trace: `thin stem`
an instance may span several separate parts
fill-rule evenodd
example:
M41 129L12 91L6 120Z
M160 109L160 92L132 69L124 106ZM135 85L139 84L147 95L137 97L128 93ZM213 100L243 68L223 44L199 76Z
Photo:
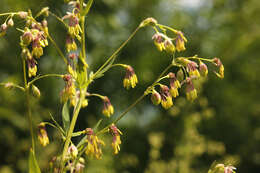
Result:
M101 94L92 93L90 94L88 94L87 97L92 96L99 97L100 99L104 99L105 96L99 95Z
M48 12L53 16L59 21L64 24L67 29L68 27L68 25L62 20L63 19L59 17L55 14L51 12Z
M168 26L160 24L157 24L157 26L159 26L161 28L165 28L175 33L175 34L178 33L178 30L176 30Z
M27 112L28 111L27 113L29 125L30 127L30 131L32 143L32 149L34 153L35 151L35 146L34 135L32 121L31 109L30 102L30 96L29 89L27 81L26 70L26 63L24 59L22 60L23 66L24 82L24 86L26 94Z
M200 58L200 57L195 56L193 57L187 57L187 59L194 59L204 61L213 62L213 59Z
M4 13L0 14L0 16L10 15L14 15L18 13L15 12L11 12L7 13Z
M102 69L112 60L125 45L131 40L140 28L140 26L138 26L133 33L129 36L127 40L123 42L119 48L110 56L107 60L95 73L92 77L92 80L95 79L95 78Z
M47 36L52 43L56 49L58 53L63 59L63 60L68 66L68 62L65 56L62 52L60 48L58 47L56 43L50 35L51 34L46 33L47 35Z
M0 83L0 85L1 85L7 88L8 86L6 85L10 84L11 86L9 87L13 87L19 89L23 91L25 91L24 87L22 87L18 85L11 83Z
M63 75L57 74L48 74L40 76L39 76L35 78L29 82L28 81L28 86L29 86L38 80L43 78L50 77L58 77L63 78Z

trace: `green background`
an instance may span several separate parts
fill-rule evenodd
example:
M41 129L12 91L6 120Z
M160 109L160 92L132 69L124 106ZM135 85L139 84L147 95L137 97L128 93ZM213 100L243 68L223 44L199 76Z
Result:
M260 45L260 0L254 0L126 0L95 0L92 8L86 19L87 43L87 61L94 72L116 49L146 17L154 17L161 23L183 31L188 40L186 47L187 51L177 54L177 56L192 56L196 54L207 58L220 57L225 67L225 79L219 80L211 71L207 80L201 81L202 85L199 85L199 98L193 103L187 102L185 98L185 91L181 89L180 97L174 100L174 107L166 111L159 106L154 106L147 97L122 119L118 125L119 129L123 132L121 150L118 155L113 155L110 145L110 136L101 137L107 142L102 160L86 159L86 172L102 173L127 172L197 173L206 172L213 161L229 164L233 164L238 168L238 172L260 172L260 112L259 89L260 79L258 75L260 71L259 49ZM106 73L104 77L96 80L94 84L90 86L89 92L100 93L109 97L115 109L115 117L119 115L123 110L142 94L145 89L171 61L169 55L157 51L151 38L153 34L152 29L148 27L139 31L135 37L119 54L116 61L121 63L132 64L139 79L137 88L127 91L123 88L122 83L125 73L122 69L113 68ZM30 144L29 131L26 116L24 95L19 91L13 90L9 91L1 87L0 92L0 173L27 172L27 161ZM40 122L50 120L49 111L60 123L62 106L59 96L64 84L61 79L44 79L36 83L41 91L42 96L39 100L32 98L34 127ZM11 27L5 37L0 38L0 82L12 81L22 85L22 73L19 43L20 32ZM0 13L32 9L34 14L42 8L48 6L52 12L62 17L67 9L62 0L53 1L49 0L38 1L34 0L1 0ZM63 62L51 44L44 51L44 55L38 62L38 74L57 73L62 74L66 70ZM48 162L61 151L61 140L53 128L47 128L51 144L44 149L37 143L37 157L43 172L47 172ZM101 112L103 105L99 99L91 98L88 107L81 111L76 130L81 130L94 125L103 116ZM66 37L65 28L51 16L48 19L50 33L64 51L64 44ZM15 18L15 27L22 28L24 23ZM103 127L109 120L104 117ZM4 17L0 17L0 22L5 21Z

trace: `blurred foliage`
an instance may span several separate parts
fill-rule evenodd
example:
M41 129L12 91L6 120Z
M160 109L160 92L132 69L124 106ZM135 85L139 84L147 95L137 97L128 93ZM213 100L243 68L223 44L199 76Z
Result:
M208 80L202 81L203 85L197 85L200 89L199 98L193 103L187 102L183 96L173 101L175 106L167 111L152 105L148 97L119 122L119 128L123 131L121 151L118 156L113 155L110 148L106 147L102 160L86 160L86 172L97 173L129 172L162 173L170 172L193 173L206 172L214 160L222 162L235 164L240 172L260 172L260 108L259 93L260 80L258 76L260 69L259 49L260 45L260 0L254 0L130 0L100 0L95 2L87 18L87 60L94 72L127 37L142 20L151 16L157 19L160 23L169 25L183 31L188 38L187 51L179 56L188 56L196 54L203 57L220 57L225 67L225 78L220 81L211 73ZM137 35L118 56L117 61L130 64L134 67L140 81L137 89L125 91L121 84L125 72L113 69L91 86L90 91L99 92L108 96L115 107L116 115L120 113L139 96L169 62L166 54L159 53L155 48L151 40L152 34L151 29L146 28L140 31ZM1 153L0 164L0 173L26 172L30 142L23 94L19 91L0 88L0 149ZM19 32L14 29L8 30L7 36L0 38L0 82L11 81L22 84L22 75L19 45ZM35 128L39 122L50 120L49 113L53 114L60 123L62 106L59 101L59 94L63 86L63 81L52 79L45 79L36 83L41 90L42 96L40 100L32 99ZM57 1L47 0L40 1L28 0L1 0L0 12L15 11L31 9L35 13L45 6L49 6L51 11L60 16L64 15L67 8L61 0ZM51 158L61 151L61 142L55 129L47 128L52 143L45 148L41 148L37 143L37 157L43 170L47 170L48 164ZM53 46L49 46L45 51L45 55L39 62L39 74L65 72L61 60ZM90 101L88 108L81 111L77 130L93 126L101 116L102 103L93 97ZM65 34L65 28L52 17L48 18L50 33L64 51ZM22 26L21 22L14 20L17 27ZM105 139L108 147L111 139ZM1 16L0 21L4 20Z

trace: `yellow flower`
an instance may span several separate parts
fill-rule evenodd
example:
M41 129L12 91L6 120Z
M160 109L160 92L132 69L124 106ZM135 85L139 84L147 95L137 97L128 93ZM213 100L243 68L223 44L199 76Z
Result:
M169 76L170 84L170 93L172 97L177 98L175 97L179 96L178 88L181 88L181 84L180 83L177 79L175 74L171 72L167 75Z
M172 106L173 106L172 97L169 91L169 88L165 85L160 85L161 89L160 94L161 92L161 104L163 108L168 109Z
M193 82L192 84L191 78L187 78L186 81L187 84L186 89L186 94L187 100L192 101L194 101L197 97L197 91L194 87Z
M108 97L104 97L103 99L104 105L102 112L105 116L109 117L114 113L114 109Z
M77 45L75 41L72 37L68 36L66 40L66 48L67 52L73 51L77 50Z
M120 135L122 135L122 132L113 124L112 124L109 129L109 130L111 133L113 137L112 143L111 145L114 151L114 154L118 154L118 153L120 150L120 146L121 142Z
M27 59L28 71L28 75L30 79L32 76L36 76L37 70L37 64L36 66L37 63L33 58L31 59Z
M87 128L86 131L87 136L86 143L87 141L87 146L85 151L86 155L88 155L92 157L96 157L96 159L101 159L102 154L102 150L101 148L102 144L104 147L105 143L101 140L94 134L92 129L91 128Z
M155 90L153 90L151 96L151 100L154 105L159 105L161 102L161 95Z
M215 74L220 78L224 78L224 66L219 58L214 58L213 61L214 65L218 67L219 68L219 72L216 72L215 70Z
M46 129L45 130L45 125L44 123L40 123L38 126L38 139L41 145L44 147L49 144L49 140Z
M126 68L126 73L125 77L123 81L123 86L127 89L131 88L129 87L134 88L138 82L138 80L133 68L131 66L127 65Z
M186 50L185 46L185 42L187 42L187 40L184 36L182 32L178 31L180 32L177 32L176 44L176 48L178 52Z
M200 60L199 71L200 69L200 74L204 77L206 77L208 74L208 69L206 65L206 64L201 61Z
M187 70L191 78L193 76L200 77L200 74L197 68L198 68L198 67L197 63L193 61L189 61L189 63L187 65Z

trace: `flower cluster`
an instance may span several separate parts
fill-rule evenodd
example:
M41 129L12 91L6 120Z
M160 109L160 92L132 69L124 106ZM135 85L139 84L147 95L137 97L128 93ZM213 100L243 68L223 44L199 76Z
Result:
M88 128L84 131L86 131L87 138L86 140L87 146L85 151L86 155L88 155L92 157L94 156L98 159L101 159L102 153L102 149L100 148L106 144L100 139L96 136L91 128Z
M27 61L28 71L28 76L31 77L36 76L37 70L37 63L36 59L39 59L43 54L43 48L47 46L48 46L48 42L47 38L48 34L48 25L46 20L44 19L40 22L42 23L36 22L36 21L29 18L27 21L27 27L25 27L23 35L20 38L20 44L22 48L22 57Z
M111 143L113 150L114 148L114 154L118 154L118 153L120 150L120 146L121 142L120 135L122 135L122 132L113 124L112 124L109 129L109 130L113 137L112 144Z

